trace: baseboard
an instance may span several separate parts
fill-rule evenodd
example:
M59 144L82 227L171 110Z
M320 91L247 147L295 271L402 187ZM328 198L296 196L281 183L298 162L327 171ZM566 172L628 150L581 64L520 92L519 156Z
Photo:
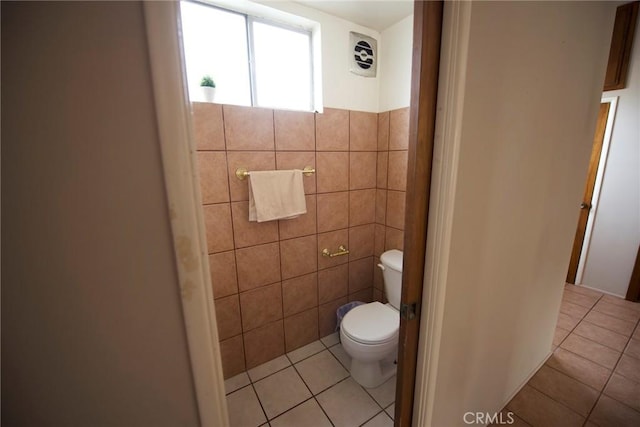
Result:
M603 290L581 284L574 284L574 286L584 288L598 292L613 296L620 298L625 299L625 297L626 296L617 294Z
M545 356L541 362L526 378L508 398L503 403L499 408L498 412L506 408L506 406L520 391L538 371L546 362L553 354L553 349Z

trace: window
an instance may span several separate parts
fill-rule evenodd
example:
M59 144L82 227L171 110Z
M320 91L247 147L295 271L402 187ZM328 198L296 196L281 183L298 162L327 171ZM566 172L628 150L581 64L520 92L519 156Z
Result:
M183 42L190 99L196 101L203 100L199 83L205 75L211 75L216 85L215 102L229 104L310 111L314 110L311 31L290 27L208 5L182 0L181 6Z

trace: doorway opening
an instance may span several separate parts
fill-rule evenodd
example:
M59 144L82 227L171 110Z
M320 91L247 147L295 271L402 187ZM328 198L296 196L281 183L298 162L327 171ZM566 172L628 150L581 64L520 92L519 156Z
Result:
M191 111L184 85L184 64L176 63L176 58L180 58L179 32L176 26L176 17L178 12L175 5L147 4L145 8L150 43L151 59L157 103L163 155L167 179L167 191L171 210L173 234L176 241L184 242L184 247L179 248L183 253L179 253L179 272L182 285L184 312L201 417L203 425L225 425L226 414L224 410L219 411L215 408L226 407L221 362L228 348L222 346L219 338L221 330L230 325L222 325L222 321L228 320L219 316L216 322L216 311L221 309L213 304L215 293L212 289L211 277L220 278L210 266L208 258L210 253L211 243L207 241L207 234L216 234L216 229L207 230L204 226L209 218L215 225L221 225L227 231L223 239L216 241L216 245L224 240L228 246L223 247L215 246L215 254L232 252L231 243L237 244L236 240L246 238L248 234L234 233L234 225L243 226L247 224L236 224L236 218L244 217L242 213L246 184L237 179L234 173L236 164L230 160L238 160L238 154L249 155L244 160L256 160L258 164L247 164L248 170L278 169L278 164L288 162L292 165L284 168L299 168L307 165L299 158L309 153L315 154L315 165L320 172L323 160L325 173L337 164L331 160L347 160L347 172L350 165L350 151L354 151L353 158L367 157L366 150L324 150L336 155L334 159L330 158L321 150L279 150L277 146L273 154L266 155L274 157L274 167L258 163L265 158L264 153L271 151L260 148L254 150L248 149L236 138L237 144L235 151L228 146L206 150L212 152L211 159L206 159L223 165L212 170L221 172L229 187L229 201L215 199L203 213L201 188L198 192L199 183L195 165L199 161L195 141L198 135L191 135ZM321 233L305 234L298 236L291 235L283 245L281 237L282 228L278 227L278 242L259 242L253 241L254 245L245 246L246 242L240 244L242 248L233 248L234 251L242 251L243 255L250 255L247 247L279 246L277 253L256 251L253 255L260 256L267 254L277 255L273 258L265 257L269 260L278 259L277 266L280 270L282 282L278 286L284 286L284 281L301 277L319 274L319 271L296 270L326 260L317 256L316 252L324 247L320 242ZM440 26L424 25L420 27L432 32L437 28L437 39L420 33L420 37L429 41L429 48L422 53L422 60L418 57L418 61L423 67L425 55L433 61L421 76L422 81L436 82L427 94L433 104L428 109L435 114L435 97L437 81L438 60L439 38ZM264 117L264 111L248 111L236 106L230 106L225 112L223 107L216 107L210 104L200 106L207 110L217 110L222 113L224 121L238 119L240 124L244 123L254 125ZM304 317L301 313L293 313L291 317L300 315L299 321L289 321L290 331L303 333L311 329L303 328L304 321L320 323L319 306L305 309L305 311L312 311L313 316ZM356 191L355 196L347 194L347 202L367 202L367 192L377 196L377 184L371 188L346 188L344 192ZM370 245L372 236L379 227L374 223L357 224L347 223L346 235L350 240L355 231L350 228L363 227L370 229L373 224L373 233L362 234L362 246ZM434 138L423 132L426 127L433 131L433 123L428 123L428 115L419 114L415 110L410 117L420 117L421 122L417 126L422 139L422 144L429 143ZM356 183L369 176L370 171L377 169L375 160L371 168L360 168L359 174L348 174L347 180L324 182L328 185L341 185L354 179ZM266 332L283 333L285 349L288 338L292 340L300 338L300 334L287 334L287 318L283 319L273 319L267 327L277 323L280 327ZM442 2L429 2L429 23L442 22ZM399 149L387 154L387 163L390 167L392 161L407 161L407 147L395 147ZM291 119L291 112L274 112L270 115L274 125L261 127L260 129L270 129L277 132L278 119ZM243 336L235 341L243 346L256 336L250 332L258 330L261 326L247 330L241 329L241 333L233 337L248 333L249 337ZM346 123L354 124L351 119L367 121L370 117L357 111L347 111L349 118ZM243 270L245 283L250 283L253 278L261 275L257 268ZM283 246L292 245L287 252L301 262L284 264ZM408 425L411 421L410 405L401 405L404 411L402 425ZM402 245L401 233L389 233L385 229L385 242L388 233L390 238L389 242L397 242ZM401 182L406 181L405 176L399 176L398 169L393 169L394 176L388 176L387 183L395 180ZM399 221L404 220L398 209L399 203L390 206ZM355 218L347 218L358 222L358 216L371 211L357 208ZM316 117L311 121L316 126L315 134L317 138L321 119ZM338 238L345 235L344 229L326 231L334 234ZM321 175L319 171L313 178L317 190L320 185ZM420 174L428 175L425 168L424 158L417 159L421 162ZM175 141L190 141L188 147L178 147ZM408 124L409 114L403 112L392 115L405 118ZM412 340L417 344L418 318L414 318L416 338ZM232 294L228 308L236 303L241 304ZM300 113L301 122L305 123L306 114L313 117L313 113ZM223 126L224 134L226 137L234 129ZM422 268L414 266L414 277L418 277L418 272L422 273ZM354 276L358 276L356 268L346 268L349 277L353 269ZM327 111L323 113L338 116L344 112ZM319 206L317 192L309 194ZM237 267L238 260L236 256L234 268L237 276L241 271ZM419 137L415 133L410 136L405 132L406 140ZM424 241L415 240L414 245L424 247ZM377 155L377 146L371 150L378 157L385 157L384 149L382 156ZM245 114L251 114L256 113L258 117L239 117ZM336 191L326 191L327 194L340 193L339 189L331 188ZM270 306L263 310L267 316L274 313L269 313ZM409 370L406 377L413 377L415 374ZM419 154L422 156L425 146L421 145ZM269 288L270 284L258 287L262 290ZM251 159L252 152L262 155ZM414 352L407 355L415 360L416 354ZM289 229L289 233L297 233L301 230ZM262 353L254 353L254 357L264 357ZM184 227L185 218L189 219L188 227ZM227 265L223 260L219 264L223 266L232 264L230 261ZM235 132L245 130L247 128L235 128ZM293 303L299 303L303 299L293 299ZM338 264L327 268L339 267L344 264ZM389 117L389 129L393 118ZM386 206L390 205L390 200L386 199ZM420 219L426 222L426 214ZM431 9L434 4L438 4L436 9ZM425 98L425 93L421 93L421 99ZM192 273L198 269L197 277ZM234 210L241 212L237 217ZM422 279L414 282L422 284ZM192 255L197 261L193 260L188 255ZM390 109L389 116L395 111ZM243 200L234 200L237 196ZM429 197L422 197L423 202ZM413 105L411 108L422 108ZM255 301L266 301L259 298ZM239 327L244 328L242 321ZM185 236L193 237L193 239L185 238ZM222 152L226 153L223 160ZM207 325L201 328L197 325ZM251 236L263 235L258 233ZM353 252L358 248L352 247ZM215 115L217 111L210 111ZM354 253L354 260L358 253ZM282 309L284 311L284 297ZM303 140L296 143L305 143ZM292 277L283 277L290 274ZM388 414L387 408L383 411ZM168 179L178 177L181 179ZM341 242L337 241L335 247ZM313 250L304 252L309 248ZM247 292L254 291L250 288ZM342 212L338 208L337 213ZM230 331L225 329L225 333Z
M589 250L589 245L594 224L603 180L613 127L618 97L603 97L600 106L586 181L582 201L580 205L580 212L566 280L568 284L581 284Z

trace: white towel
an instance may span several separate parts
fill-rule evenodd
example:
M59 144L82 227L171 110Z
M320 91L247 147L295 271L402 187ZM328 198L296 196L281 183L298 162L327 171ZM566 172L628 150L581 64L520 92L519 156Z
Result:
M290 219L306 213L306 204L304 192L302 170L279 170L277 171L266 171L250 172L249 179L249 221L261 222L282 219Z

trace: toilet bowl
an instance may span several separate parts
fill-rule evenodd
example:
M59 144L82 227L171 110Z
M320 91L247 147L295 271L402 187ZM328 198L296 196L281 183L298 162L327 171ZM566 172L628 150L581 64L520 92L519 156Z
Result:
M393 307L375 302L356 307L347 313L342 321L340 331L341 342L344 349L352 358L350 372L355 381L367 388L373 388L378 386L395 374L396 370L395 360L398 342L399 320L399 313Z
M377 301L355 307L346 314L341 322L340 331L341 342L344 349L352 358L350 372L355 381L366 388L374 388L380 385L396 373L396 360L400 319L398 309L400 302L402 262L402 252L397 250L386 251L381 256L379 266L383 271L385 293L390 303L384 304Z

